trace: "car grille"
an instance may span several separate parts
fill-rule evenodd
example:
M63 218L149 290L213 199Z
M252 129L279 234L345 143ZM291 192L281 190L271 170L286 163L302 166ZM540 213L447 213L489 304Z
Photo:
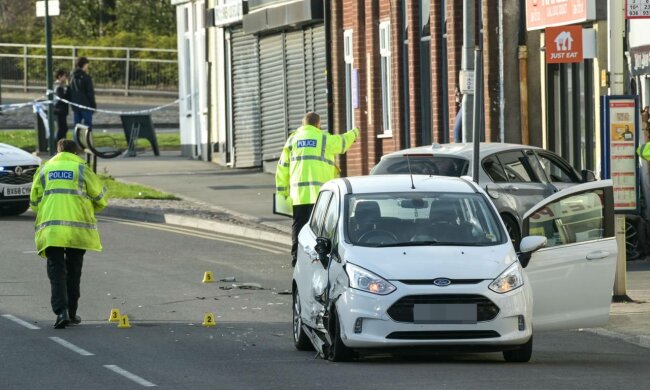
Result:
M411 279L407 280L399 280L401 283L409 285L434 285L434 279ZM484 279L449 279L450 283L449 285L470 284L477 284L483 282Z
M501 336L497 331L480 330L475 331L403 331L390 333L386 338L388 339L407 340L447 340L470 339L474 339L497 338Z
M477 304L477 321L479 322L492 320L499 314L499 308L494 303L484 296L469 294L438 294L434 295L416 295L406 296L397 301L388 309L387 313L394 321L410 323L414 323L413 308L415 304Z
M34 174L39 166L19 166L22 170L20 175L16 174L16 170L17 166L8 166L3 169L0 173L0 183L4 184L17 185L27 184L32 182Z

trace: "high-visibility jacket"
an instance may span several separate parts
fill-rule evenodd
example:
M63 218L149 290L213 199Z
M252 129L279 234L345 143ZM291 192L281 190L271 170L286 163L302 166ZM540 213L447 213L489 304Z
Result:
M88 250L101 251L102 247L96 223L95 212L104 208L108 204L104 197L106 190L97 176L85 163L83 159L72 153L61 152L48 161L39 169L34 177L30 198L30 206L37 215L35 225L35 241L38 254L44 257L46 248L51 247L74 248Z
M640 144L637 149L637 154L643 159L647 161L650 161L650 141L646 143Z
M355 128L343 134L333 135L314 126L307 125L299 128L288 137L277 165L276 176L276 192L281 195L290 197L293 205L315 204L321 186L326 182L340 176L340 171L336 165L335 155L345 153L359 136L359 130Z

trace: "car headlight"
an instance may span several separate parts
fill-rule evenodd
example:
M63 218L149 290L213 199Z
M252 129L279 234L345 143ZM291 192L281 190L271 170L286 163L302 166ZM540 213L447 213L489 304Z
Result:
M396 290L396 287L387 281L375 274L371 272L352 264L347 263L345 268L349 278L350 287L356 289L378 295L386 295L391 293Z
M523 279L522 271L519 262L515 262L510 266L498 277L488 286L493 291L500 294L508 292L520 287L524 284Z

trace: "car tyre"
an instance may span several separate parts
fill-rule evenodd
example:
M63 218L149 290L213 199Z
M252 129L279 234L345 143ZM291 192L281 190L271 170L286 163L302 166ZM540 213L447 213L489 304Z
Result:
M533 336L531 336L529 340L525 343L521 345L516 349L503 351L504 359L508 362L521 363L525 363L530 361L532 355L533 341Z
M354 351L343 343L341 336L341 329L339 321L337 315L333 315L332 319L334 322L333 326L334 334L331 335L332 343L329 349L328 359L333 362L347 362L352 360L354 356ZM333 312L337 311L334 308Z
M509 215L503 213L502 217L508 233L514 246L516 251L520 250L519 249L519 245L521 240L521 234L519 229L519 225L516 220L516 219Z
M293 332L294 344L296 349L302 351L306 351L315 350L309 338L302 328L301 308L300 304L299 295L297 289L295 289L293 295Z
M1 207L0 208L0 215L7 216L16 216L26 212L29 207L29 202L23 202L25 203L13 204Z

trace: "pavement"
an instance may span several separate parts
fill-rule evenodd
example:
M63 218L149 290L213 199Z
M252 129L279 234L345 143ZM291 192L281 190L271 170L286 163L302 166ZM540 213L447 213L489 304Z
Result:
M122 181L141 184L174 194L183 201L157 201L137 200L113 201L103 214L118 217L165 223L255 238L261 240L286 244L290 243L290 219L272 214L272 195L274 191L274 176L259 170L226 168L207 162L192 160L180 156L180 152L164 152L157 158L149 150L133 158L121 157L110 160L99 160L98 172L109 174ZM627 262L627 293L633 302L621 303L612 303L609 323L606 327L583 330L613 338L650 349L650 259Z

